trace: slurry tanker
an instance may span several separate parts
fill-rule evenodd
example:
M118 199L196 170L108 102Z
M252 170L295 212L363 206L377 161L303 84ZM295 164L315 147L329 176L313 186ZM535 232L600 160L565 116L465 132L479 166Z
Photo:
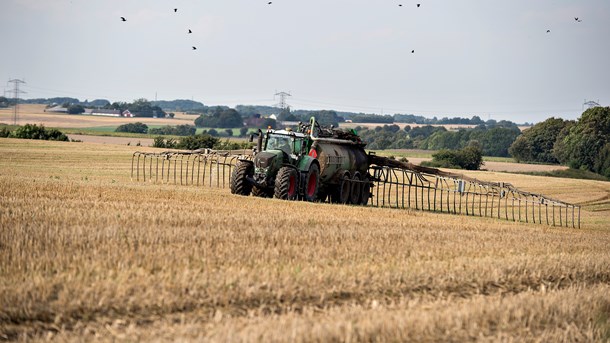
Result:
M367 205L370 197L372 184L368 172L370 160L364 149L365 145L353 131L336 129L332 127L323 127L312 117L309 123L300 123L296 131L267 129L266 134L259 130L256 151L253 159L243 159L238 162L231 175L230 188L233 194L273 197L289 200L323 201L327 199L334 203Z

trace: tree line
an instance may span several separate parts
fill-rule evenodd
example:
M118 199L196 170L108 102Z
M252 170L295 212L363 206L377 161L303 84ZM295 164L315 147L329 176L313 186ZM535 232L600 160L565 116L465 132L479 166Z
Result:
M509 156L508 149L514 141L520 134L520 130L515 124L508 122L499 122L493 125L482 124L472 129L461 129L457 131L449 131L445 127L428 125L416 127L406 126L402 130L397 124L380 126L373 129L358 126L355 129L363 140L369 143L367 148L374 150L395 149L418 149L431 150L454 149L462 149L474 144L480 147L485 156Z
M610 107L594 107L585 111L578 120L566 120L555 118L550 118L533 126L516 139L509 149L511 154L517 161L547 163L560 163L575 169L588 170L610 178Z

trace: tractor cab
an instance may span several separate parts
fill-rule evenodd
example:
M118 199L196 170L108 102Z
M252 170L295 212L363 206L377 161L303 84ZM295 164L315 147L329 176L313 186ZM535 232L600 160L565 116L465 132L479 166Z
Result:
M305 138L304 134L286 130L270 130L267 134L264 146L263 151L281 151L286 154L286 156L290 158L291 162L295 160L304 153L306 148L304 142Z

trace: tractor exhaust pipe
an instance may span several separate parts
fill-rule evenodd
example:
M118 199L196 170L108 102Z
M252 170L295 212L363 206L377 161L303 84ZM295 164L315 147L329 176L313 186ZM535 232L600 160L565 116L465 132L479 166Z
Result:
M260 128L258 131L257 149L257 153L261 152L262 151L263 135L262 131Z

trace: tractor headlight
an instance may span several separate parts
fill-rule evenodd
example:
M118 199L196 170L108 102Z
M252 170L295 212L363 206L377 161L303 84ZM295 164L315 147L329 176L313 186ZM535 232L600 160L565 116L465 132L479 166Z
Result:
M262 175L267 175L268 169L270 168L266 167L266 168L261 167L257 167L256 169L255 167L255 172L257 175L264 174Z

